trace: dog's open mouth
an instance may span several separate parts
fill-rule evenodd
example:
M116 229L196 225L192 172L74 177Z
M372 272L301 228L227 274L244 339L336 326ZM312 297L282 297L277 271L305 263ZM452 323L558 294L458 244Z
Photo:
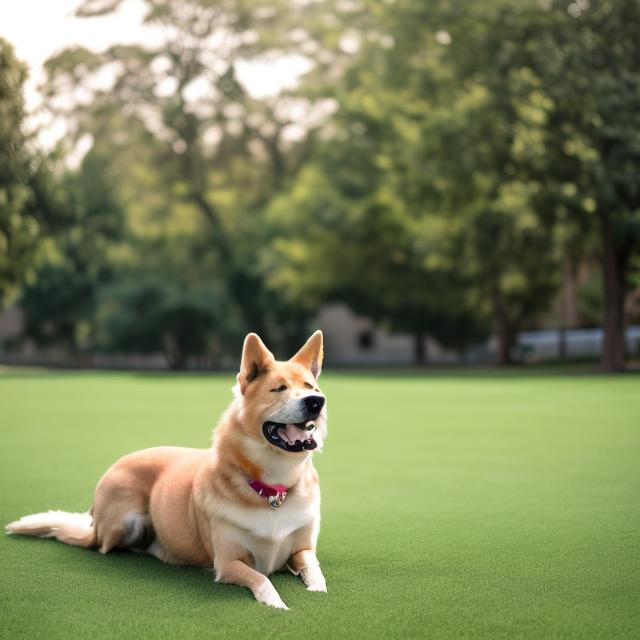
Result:
M299 452L307 450L312 450L317 447L317 443L311 434L315 428L315 424L313 420L304 422L287 424L268 421L263 424L262 430L264 435L268 442L286 451L293 452Z

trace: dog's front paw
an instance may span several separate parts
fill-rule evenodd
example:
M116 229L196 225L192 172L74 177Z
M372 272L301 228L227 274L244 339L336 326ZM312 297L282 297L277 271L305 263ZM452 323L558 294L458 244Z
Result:
M270 580L266 579L258 589L254 593L256 600L268 606L279 609L288 610L288 606L284 603Z
M327 593L326 581L323 579L320 581L316 581L311 583L307 585L307 590L313 592Z
M327 591L326 581L318 564L313 566L306 567L301 570L301 576L306 586L308 591L326 593Z

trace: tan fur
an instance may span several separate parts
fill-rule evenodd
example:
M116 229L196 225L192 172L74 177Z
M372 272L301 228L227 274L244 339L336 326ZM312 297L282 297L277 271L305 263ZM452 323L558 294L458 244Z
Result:
M215 567L217 581L249 587L260 602L279 608L286 607L266 576L288 565L295 574L300 574L310 590L326 590L315 554L320 518L320 498L318 477L312 463L312 451L287 452L269 443L262 434L262 425L283 402L320 392L317 381L322 361L322 335L318 330L293 358L285 362L276 361L256 335L250 333L245 340L236 397L220 420L210 449L162 447L143 450L124 456L109 469L98 483L91 512L93 523L86 515L53 512L26 517L7 525L8 532L56 538L66 543L89 547L97 546L103 554L116 547L136 546L131 542L150 521L156 540L145 550L170 564ZM275 510L247 484L251 480L287 485L290 489L283 505ZM320 446L326 434L326 412L324 408L318 420L317 438ZM286 384L287 392L277 393L270 390ZM305 575L313 576L311 585Z

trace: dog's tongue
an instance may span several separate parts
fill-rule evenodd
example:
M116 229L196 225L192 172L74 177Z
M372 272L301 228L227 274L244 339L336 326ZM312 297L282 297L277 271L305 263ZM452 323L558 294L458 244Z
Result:
M292 445L298 440L304 442L309 436L308 432L298 427L294 424L286 424L285 426L278 429L278 434L281 438L287 442Z

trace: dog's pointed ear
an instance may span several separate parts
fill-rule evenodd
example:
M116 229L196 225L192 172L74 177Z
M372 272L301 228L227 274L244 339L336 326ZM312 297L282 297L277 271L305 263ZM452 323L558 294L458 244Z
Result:
M316 379L320 376L323 359L323 335L321 331L317 329L302 347L290 360L301 364L311 371L313 375Z
M274 361L274 356L266 347L257 334L249 332L244 341L240 370L237 376L237 380L241 393L244 394L248 384L262 374L269 370Z

